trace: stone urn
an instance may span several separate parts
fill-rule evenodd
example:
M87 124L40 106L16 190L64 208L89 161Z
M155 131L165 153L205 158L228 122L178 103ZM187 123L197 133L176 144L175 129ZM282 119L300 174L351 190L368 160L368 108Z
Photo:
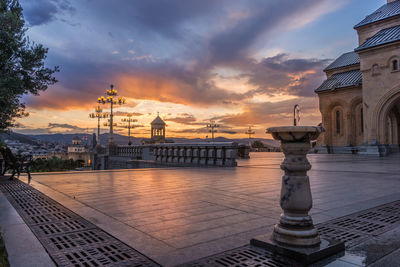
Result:
M310 142L318 137L325 130L321 127L303 126L285 126L283 127L273 127L267 129L267 133L272 134L273 138L281 141L281 149L285 156L280 168L286 172L282 178L282 183L280 201L280 205L283 210L279 222L275 227L273 233L273 238L277 243L287 245L305 247L320 245L320 237L313 224L312 218L308 213L312 206L312 198L309 179L306 172L312 168L306 156L311 147Z

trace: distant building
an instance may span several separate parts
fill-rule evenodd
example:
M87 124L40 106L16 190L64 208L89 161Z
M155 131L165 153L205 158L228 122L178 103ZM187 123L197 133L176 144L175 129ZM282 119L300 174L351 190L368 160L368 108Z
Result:
M166 124L157 114L157 116L151 123L151 142L154 143L165 143L165 130Z
M322 115L322 124L326 131L319 141L320 145L327 147L329 152L338 153L351 150L353 152L361 151L362 153L382 155L399 150L400 136L400 0L387 0L386 4L353 27L358 33L359 45L354 51L345 53L324 69L327 78L319 88L315 91L319 97L320 111Z
M72 140L72 145L68 145L68 150L67 148L68 153L79 152L86 152L88 150L83 144L82 146L82 141L79 137L75 136Z
M80 161L82 164L82 166L89 166L91 163L91 157L92 153L90 151L88 147L82 144L82 140L78 137L77 136L72 139L72 144L68 146L67 151L67 157L68 159L72 159L76 161Z

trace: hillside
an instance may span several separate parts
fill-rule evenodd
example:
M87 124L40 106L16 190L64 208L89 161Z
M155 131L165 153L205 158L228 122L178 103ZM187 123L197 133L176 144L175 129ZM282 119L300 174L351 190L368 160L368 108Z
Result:
M0 138L3 140L7 139L10 140L18 141L22 143L26 143L32 145L38 145L37 139L32 137L28 135L21 134L13 132L8 132L10 133L4 133L0 134Z

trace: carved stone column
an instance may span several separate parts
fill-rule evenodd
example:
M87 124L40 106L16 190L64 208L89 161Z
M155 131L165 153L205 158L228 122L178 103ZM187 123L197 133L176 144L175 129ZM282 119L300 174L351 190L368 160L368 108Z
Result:
M314 226L311 216L308 213L312 207L312 199L309 178L306 172L312 168L306 156L311 147L310 141L315 140L325 130L321 127L303 126L288 126L284 127L274 127L266 130L273 135L274 139L281 141L281 149L286 157L281 165L281 169L285 171L282 181L280 201L280 205L283 211L278 222L275 226L272 234L260 236L252 239L250 243L289 257L293 257L300 262L308 264L316 261L328 256L344 250L344 246L343 242L328 240L321 240L317 230Z
M307 214L312 207L312 199L309 180L306 172L312 168L307 159L306 155L311 147L309 142L282 142L281 148L286 157L281 165L281 169L286 173L282 178L282 183L280 204L283 211L279 222L274 229L274 240L280 243L284 244L300 246L309 246L318 245L321 241L318 233L314 226L311 217Z

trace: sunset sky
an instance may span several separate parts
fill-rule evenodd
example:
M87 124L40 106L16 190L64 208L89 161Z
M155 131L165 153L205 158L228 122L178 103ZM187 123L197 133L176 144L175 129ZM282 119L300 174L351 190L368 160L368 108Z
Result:
M321 122L315 90L325 78L322 69L340 54L353 50L357 45L357 36L353 26L386 2L384 0L157 0L21 0L30 39L49 48L46 67L60 66L61 71L55 75L59 82L40 95L23 97L30 117L19 120L18 132L31 134L92 132L97 126L97 121L88 117L97 104L96 100L113 83L121 96L127 97L127 104L116 109L120 115L130 111L138 121L133 135L142 137L149 136L150 128L149 124L158 112L167 124L167 137L204 137L208 134L205 125L213 117L221 126L217 135L234 138L245 137L246 128L251 125L256 132L256 137L268 138L264 130L270 126L292 124L292 108L297 102L301 108L301 125L316 125ZM115 132L126 134L122 127ZM116 121L120 121L123 116L116 116Z

